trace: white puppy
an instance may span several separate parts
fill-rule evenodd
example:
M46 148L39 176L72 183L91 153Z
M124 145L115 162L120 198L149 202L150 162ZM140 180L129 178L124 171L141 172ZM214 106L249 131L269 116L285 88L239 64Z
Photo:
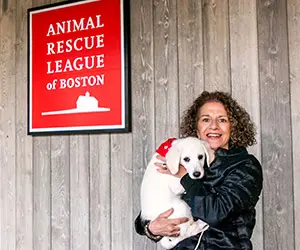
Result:
M208 224L200 220L194 221L190 208L181 198L181 196L185 191L183 187L180 183L180 179L171 175L159 173L154 163L159 161L156 157L159 152L161 154L165 151L166 162L169 169L172 174L176 174L179 168L179 164L183 165L192 179L201 179L204 174L204 169L205 163L209 167L213 154L207 143L191 136L183 139L170 139L160 146L156 153L152 158L148 165L143 178L141 188L141 215L142 219L151 220L155 219L162 213L171 208L174 208L174 212L169 218L189 217L189 221L180 225L180 237L163 237L160 243L165 249L169 249L173 247L179 242L186 238L204 231L208 228Z

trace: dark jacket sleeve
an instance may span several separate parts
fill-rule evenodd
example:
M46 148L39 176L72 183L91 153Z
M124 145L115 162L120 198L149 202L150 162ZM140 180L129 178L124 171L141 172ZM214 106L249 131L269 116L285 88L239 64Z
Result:
M186 193L183 198L188 203L191 208L192 214L194 218L201 219L207 222L210 226L217 227L221 222L227 218L230 213L239 213L244 210L246 210L255 206L259 198L262 187L262 171L260 163L254 157L241 161L235 165L224 178L221 184L214 187L209 185L204 182L197 180L193 180L186 174L181 180L181 184L185 187Z
M147 236L149 239L155 242L157 242L161 240L162 236L154 235L152 234L146 226L146 225L151 221L142 219L141 214L142 213L140 213L135 220L135 229L138 234Z
M145 233L144 229L146 225L149 221L145 220L144 221L141 217L141 214L140 214L136 217L135 222L135 229L137 233L141 235L145 235Z

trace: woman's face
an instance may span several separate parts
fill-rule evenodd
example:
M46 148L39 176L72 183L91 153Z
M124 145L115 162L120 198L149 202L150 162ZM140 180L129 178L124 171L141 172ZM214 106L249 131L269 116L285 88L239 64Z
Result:
M211 148L215 150L220 147L221 148L228 149L228 142L229 144L231 125L227 113L222 103L216 102L208 102L199 109L197 127L197 133L199 138L208 142Z

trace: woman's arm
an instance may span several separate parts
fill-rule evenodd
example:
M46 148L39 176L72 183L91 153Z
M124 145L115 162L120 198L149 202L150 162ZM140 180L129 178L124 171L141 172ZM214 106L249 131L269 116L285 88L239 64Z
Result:
M170 209L162 213L155 219L151 221L142 219L141 214L139 214L135 221L135 228L137 233L141 235L145 235L150 239L155 241L159 241L163 236L168 236L175 237L179 235L180 229L179 225L188 221L189 219L185 217L177 218L173 219L169 219L169 217L174 211L173 207Z
M152 233L149 229L150 220L143 220L141 217L141 213L140 213L135 220L135 229L137 233L141 235L145 235L150 239L156 242L159 242L157 241L161 240L162 236L152 234Z
M143 220L141 217L141 213L138 213L140 214L136 217L135 222L135 229L137 233L141 235L145 235L145 227L148 222L149 224L149 220Z
M217 226L222 220L226 219L229 213L234 212L238 212L255 206L259 198L262 187L262 171L260 163L256 159L252 158L241 162L235 168L228 176L224 177L224 181L221 185L214 188L210 188L201 181L197 180L192 180L187 174L181 179L181 183L184 187L186 191L186 195L182 198L188 203L191 208L192 213L194 217L206 221L211 226Z

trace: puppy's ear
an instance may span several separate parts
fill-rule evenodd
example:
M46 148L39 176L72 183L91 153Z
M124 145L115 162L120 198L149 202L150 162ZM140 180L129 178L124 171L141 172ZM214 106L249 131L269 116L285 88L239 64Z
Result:
M167 154L166 155L166 162L169 169L172 174L176 174L178 172L179 168L180 159L181 155L181 150L175 145L173 145L169 150Z
M210 167L210 163L214 160L214 153L211 149L209 145L206 141L202 141L204 150L205 152L205 157L206 155L205 159L207 167Z

